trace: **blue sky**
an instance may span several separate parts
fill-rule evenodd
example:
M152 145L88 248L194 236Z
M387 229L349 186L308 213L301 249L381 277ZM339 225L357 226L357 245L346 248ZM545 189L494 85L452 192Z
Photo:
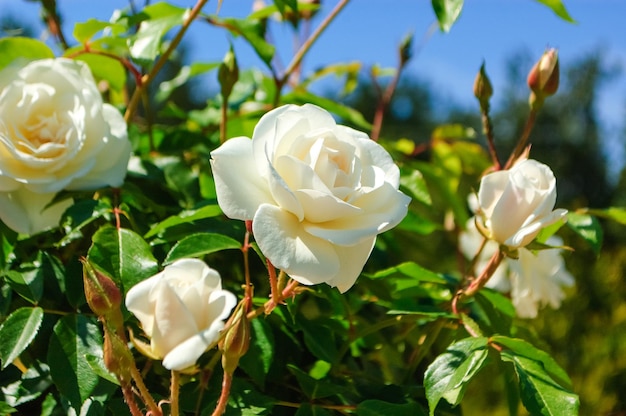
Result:
M626 0L563 0L577 24L563 22L547 8L534 0L468 0L458 21L447 35L437 31L423 41L435 19L429 0L352 0L314 46L304 63L304 73L325 64L358 60L367 65L396 66L397 44L408 32L413 32L420 50L407 68L407 74L415 74L435 86L440 96L462 104L473 105L471 89L474 77L484 59L496 90L494 101L497 107L499 90L504 88L505 59L523 48L538 58L546 47L557 47L563 65L574 62L586 54L599 49L603 51L607 62L623 69L619 76L604 86L599 97L599 111L606 130L607 152L621 163L626 144L622 143L626 114ZM221 60L231 39L223 30L212 30L207 24L195 24L189 32L188 43L192 59L204 61ZM128 0L57 0L66 22L65 32L71 35L71 23L93 17L108 21L113 9L128 6ZM43 33L43 26L39 23L37 3L20 0L0 0L0 15L12 14L26 20ZM224 0L220 15L242 17L249 13L253 0ZM282 61L289 62L293 50L292 32L276 30L271 35L277 40ZM241 67L259 66L260 62L242 42L234 41ZM338 0L322 0L322 14L326 14ZM173 4L191 7L195 2L191 0L171 0ZM213 14L218 1L210 0L204 11ZM143 4L143 0L135 0L135 4Z

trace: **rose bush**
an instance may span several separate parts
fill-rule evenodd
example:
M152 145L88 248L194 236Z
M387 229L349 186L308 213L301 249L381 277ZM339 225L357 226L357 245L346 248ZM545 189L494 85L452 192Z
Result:
M511 169L498 171L486 175L481 179L478 195L478 225L485 236L513 249L525 246L531 242L543 228L565 217L567 210L561 209L554 210L556 199L556 180L553 173L549 167L531 159L525 159L515 164Z
M105 186L120 186L124 178L131 150L125 121L117 109L103 101L88 66L83 62L62 58L33 61L25 65L9 65L0 72L0 201L3 207L0 213L0 219L11 228L19 232L30 234L58 224L61 214L71 201L45 209L59 190L90 190Z
M139 341L134 344L145 354L156 359L163 359L163 367L172 370L182 370L192 366L207 348L218 340L219 333L224 327L223 320L227 318L238 300L230 291L222 290L220 274L198 259L180 259L165 268L159 273L135 285L126 293L125 305L139 320L145 333L150 339L150 346L144 347Z
M274 265L287 273L294 279L306 285L326 283L344 292L353 285L372 251L377 235L395 226L405 217L410 198L399 191L399 170L388 153L364 133L337 124L329 112L308 103L303 106L287 105L271 111L262 117L255 128L252 139L239 137L228 140L219 148L211 153L211 162L215 179L218 202L224 213L232 219L252 220L254 236L262 252Z

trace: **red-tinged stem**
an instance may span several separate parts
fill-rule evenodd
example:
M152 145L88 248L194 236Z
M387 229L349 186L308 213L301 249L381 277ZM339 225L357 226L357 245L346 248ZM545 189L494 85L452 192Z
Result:
M221 416L225 412L228 400L230 393L232 382L232 375L224 371L223 377L222 388L220 396L217 404L212 416Z
M537 114L537 110L531 109L528 117L525 124L524 129L520 138L517 143L515 148L511 154L504 167L504 169L510 169L515 162L523 152L527 145L530 134L534 126Z

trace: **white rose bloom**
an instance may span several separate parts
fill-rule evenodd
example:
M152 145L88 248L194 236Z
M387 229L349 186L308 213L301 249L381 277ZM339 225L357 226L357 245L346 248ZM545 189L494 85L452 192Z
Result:
M518 316L525 318L535 318L539 308L548 305L554 309L559 308L565 295L561 287L571 287L574 283L574 277L566 270L564 261L560 253L560 249L554 249L542 250L535 253L523 248L519 252L519 260L508 259L511 272L510 276L511 282L511 297ZM554 246L562 246L562 240L556 236L548 239L547 244Z
M30 234L57 224L63 209L67 207L67 202L60 207L43 208L59 190L87 190L105 186L118 186L122 184L131 150L123 117L114 107L103 102L89 68L83 62L62 58L34 61L23 66L11 65L0 71L0 192L3 208L0 212L0 219L16 231ZM33 198L32 194L43 194Z
M139 320L145 333L151 340L149 352L151 356L163 359L163 367L172 370L183 370L193 365L209 346L217 341L226 319L237 302L236 298L232 293L221 288L221 279L218 272L210 268L199 259L180 259L168 266L164 270L132 287L126 295L126 306Z
M372 251L377 235L395 226L405 217L410 198L399 191L399 170L388 153L364 133L337 124L329 112L313 105L307 104L303 106L287 105L276 109L264 115L255 128L252 140L242 137L230 139L211 154L218 201L224 213L232 219L252 220L254 236L261 250L274 265L287 273L294 279L306 285L326 283L344 292L353 285Z
M556 200L556 180L549 167L534 160L529 159L516 163L510 170L503 170L491 173L482 178L478 194L479 214L481 218L481 226L491 239L511 248L518 248L529 244L537 235L541 229L559 220L565 216L567 211L563 209L553 210Z

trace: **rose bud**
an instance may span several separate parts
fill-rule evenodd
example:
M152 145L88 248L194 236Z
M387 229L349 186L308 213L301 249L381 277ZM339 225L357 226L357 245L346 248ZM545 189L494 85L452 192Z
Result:
M240 359L248 351L250 340L250 325L246 313L246 308L244 308L242 303L232 315L226 325L226 334L219 346L222 351L222 365L225 372L232 375L237 367Z
M529 73L527 80L528 85L532 92L530 98L530 103L531 107L537 109L542 105L545 98L554 94L558 90L560 74L558 57L558 53L556 49L548 49L533 67Z
M104 316L115 310L119 310L122 298L120 290L110 277L95 269L87 259L84 258L80 260L83 264L83 273L84 289L87 302L92 311L99 316Z
M473 88L475 97L477 98L480 104L481 110L486 111L489 106L489 100L493 94L493 88L489 78L485 70L485 65L483 62L475 79Z

